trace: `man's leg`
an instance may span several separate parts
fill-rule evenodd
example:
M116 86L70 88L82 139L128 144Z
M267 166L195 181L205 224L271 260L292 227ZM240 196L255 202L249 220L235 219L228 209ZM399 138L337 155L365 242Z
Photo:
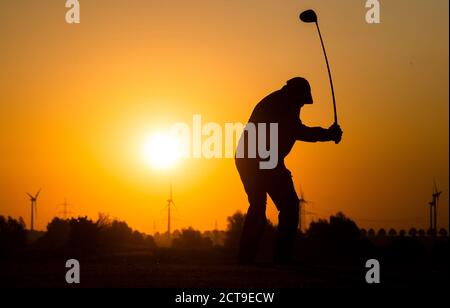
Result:
M238 169L246 192L248 196L249 206L242 232L239 251L239 263L248 264L253 262L257 254L260 242L262 236L267 222L265 213L266 209L266 202L267 200L264 180L259 171L253 171L248 170Z
M274 202L279 212L279 217L274 256L275 262L280 263L288 263L292 261L293 253L293 249L297 232L299 219L299 199L295 190L291 173L286 169L284 168L276 171L268 188L268 193Z

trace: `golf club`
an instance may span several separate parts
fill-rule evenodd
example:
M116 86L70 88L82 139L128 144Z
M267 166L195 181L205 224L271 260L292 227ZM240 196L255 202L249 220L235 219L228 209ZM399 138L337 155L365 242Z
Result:
M336 104L334 90L331 72L326 52L325 48L320 29L318 23L318 19L316 14L313 9L312 11L311 9L305 11L300 14L300 20L306 23L314 23L316 24L320 39L325 57L327 67L329 76L332 94L333 103L334 111L334 125L338 125L337 113L336 108Z

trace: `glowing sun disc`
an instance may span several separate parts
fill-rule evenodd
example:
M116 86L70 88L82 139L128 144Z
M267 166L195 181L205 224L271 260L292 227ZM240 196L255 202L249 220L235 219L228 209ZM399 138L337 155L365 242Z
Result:
M163 133L156 133L151 136L144 146L143 152L144 158L153 167L157 169L169 169L175 166L180 157L180 145L179 140L173 136L169 134Z

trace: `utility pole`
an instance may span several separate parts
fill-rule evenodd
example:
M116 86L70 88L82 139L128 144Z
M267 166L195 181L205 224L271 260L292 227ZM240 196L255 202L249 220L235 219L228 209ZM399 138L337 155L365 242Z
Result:
M64 203L60 204L60 206L63 206L63 210L58 213L61 213L63 216L64 221L69 216L67 215L73 213L70 211L68 211L68 206L72 205L68 203L67 202L66 197L64 200Z

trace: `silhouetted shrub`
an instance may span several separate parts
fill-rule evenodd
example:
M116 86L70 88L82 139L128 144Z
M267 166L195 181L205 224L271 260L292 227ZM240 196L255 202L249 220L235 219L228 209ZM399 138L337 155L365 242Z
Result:
M388 233L390 237L394 237L397 236L397 231L395 229L391 228Z
M211 238L203 237L200 231L194 230L191 226L187 229L183 229L179 237L174 239L172 243L172 247L180 249L197 250L201 250L208 249L212 248L213 244Z
M441 228L439 231L439 235L443 237L446 237L447 235L448 234L446 229L445 228Z
M178 230L173 231L171 235L172 238L178 238L181 234L180 230L176 229ZM166 234L167 236L167 231Z
M68 245L71 229L70 220L65 220L55 217L47 226L47 231L41 239L39 239L39 244L43 244L46 248L62 248Z
M414 227L412 228L408 231L408 235L412 237L416 237L417 235L417 229L415 229Z
M155 243L158 247L171 247L172 245L172 240L175 238L179 237L180 233L177 229L174 233L173 231L170 237L169 237L167 233L167 232L162 233L156 232L153 236Z
M425 237L426 233L424 229L420 229L418 232L419 237Z
M128 226L126 222L125 222L115 220L106 225L104 223L99 229L99 242L104 246L108 247L112 247L123 246L127 244L131 244L133 240L133 236L132 229Z
M143 238L143 243L145 247L152 250L156 248L157 246L153 236L149 235L144 235Z
M359 237L359 229L354 221L348 218L342 213L338 212L335 216L330 216L330 225L333 236L338 239L342 239L350 241L356 241Z
M367 230L363 228L364 229L360 229L360 233L361 237L366 237L367 235Z
M237 212L231 216L227 217L228 224L226 233L225 238L225 243L224 247L231 250L237 250L239 246L240 237L243 229L243 227L245 220L245 215L240 212Z
M211 231L205 231L203 234L204 237L207 237L211 239L213 243L214 246L222 246L224 245L225 231L213 230Z
M339 213L334 216L331 216L329 222L321 219L317 222L312 222L306 234L311 241L315 242L319 249L325 254L331 252L335 255L350 255L354 253L355 249L358 249L358 244L360 237L360 231L355 222L348 218L343 213Z
M380 228L382 229L379 229L377 236L380 237L385 237L387 234L386 230L384 228Z
M70 225L69 246L74 249L78 250L81 252L90 252L94 251L97 245L99 230L98 225L91 220L86 217L80 217L78 218L74 218L70 220Z
M23 219L19 217L19 221L10 217L6 218L0 215L0 256L9 254L13 254L23 249L26 243L26 234L25 225Z
M154 249L156 246L153 237L145 235L137 231L133 231L126 222L117 220L110 221L108 214L99 214L99 217L97 221L97 225L99 229L98 238L99 248L108 251L120 250L139 249Z
M43 237L39 240L40 247L48 249L62 249L69 248L89 252L97 251L102 252L120 250L127 250L136 248L141 249L154 249L156 246L152 236L148 236L137 231L133 231L125 222L116 220L111 221L108 215L100 214L96 223L86 217L81 217L76 219L66 220L55 218L47 225L47 231Z
M427 236L436 236L436 231L433 229L429 228L427 231Z

